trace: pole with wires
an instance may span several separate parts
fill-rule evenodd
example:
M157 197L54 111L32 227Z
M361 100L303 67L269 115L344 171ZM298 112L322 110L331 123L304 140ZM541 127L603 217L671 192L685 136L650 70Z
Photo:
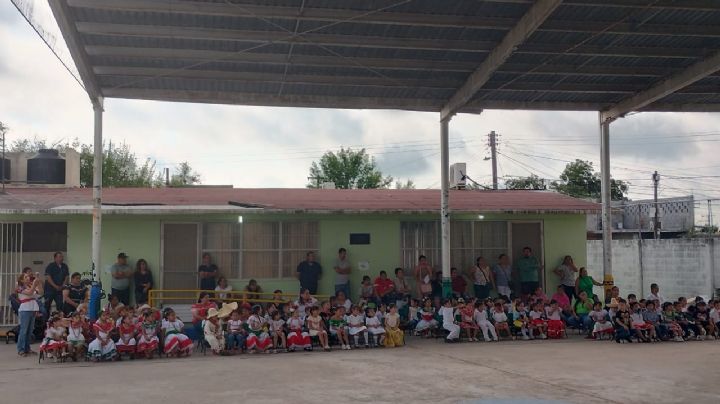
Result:
M660 176L656 170L652 176L654 191L654 236L655 240L660 239L660 227L659 215L658 192L658 187L660 179Z
M498 190L498 183L497 160L497 136L495 131L491 131L488 135L489 142L489 146L491 151L492 177L493 190Z

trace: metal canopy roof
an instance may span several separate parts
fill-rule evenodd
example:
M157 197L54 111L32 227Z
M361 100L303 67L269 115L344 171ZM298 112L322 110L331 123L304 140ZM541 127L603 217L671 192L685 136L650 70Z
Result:
M269 0L50 0L51 7L90 96L251 105L336 108L380 108L442 112L444 118L458 112L479 112L483 109L601 110L608 121L634 110L679 111L720 111L720 0Z

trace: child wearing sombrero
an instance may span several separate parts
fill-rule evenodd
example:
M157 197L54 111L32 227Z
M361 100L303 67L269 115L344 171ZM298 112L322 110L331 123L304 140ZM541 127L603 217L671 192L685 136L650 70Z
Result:
M223 304L221 309L212 308L208 309L205 321L203 325L204 338L210 347L213 353L217 355L223 354L226 344L223 329L222 319L228 317L233 311L237 309L237 302L227 304Z

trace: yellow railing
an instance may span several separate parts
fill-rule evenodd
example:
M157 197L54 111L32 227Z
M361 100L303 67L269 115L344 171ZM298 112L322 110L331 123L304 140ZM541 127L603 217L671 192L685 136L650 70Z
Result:
M148 303L151 307L155 307L157 302L172 301L188 301L196 303L201 292L209 292L212 300L222 300L223 302L256 303L266 303L277 302L272 298L276 295L271 292L261 292L257 293L253 292L237 291L214 291L195 289L151 289L148 293ZM278 295L283 296L283 302L292 302L298 299L298 293L282 293ZM315 294L314 297L320 301L329 299L330 295ZM259 296L259 298L244 298L246 294ZM225 298L219 299L218 295L225 295Z

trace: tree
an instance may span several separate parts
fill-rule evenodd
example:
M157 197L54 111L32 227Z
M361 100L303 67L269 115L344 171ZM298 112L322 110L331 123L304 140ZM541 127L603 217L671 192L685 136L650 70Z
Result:
M395 182L395 189L416 189L416 185L415 184L412 180L408 179L405 183L398 181Z
M575 162L568 163L564 171L560 176L560 181L555 181L551 184L551 188L561 193L571 196L581 198L592 198L597 199L601 197L601 174L594 171L592 162L577 159ZM625 195L628 191L629 187L627 183L619 180L611 179L611 200L622 200L627 199Z
M505 184L507 189L526 190L541 190L546 189L545 184L543 179L532 173L529 177L521 177L506 179Z
M199 184L201 183L201 179L199 174L192 169L188 162L185 161L179 164L175 169L175 171L170 180L170 186L177 187Z
M334 182L336 187L340 189L363 189L386 188L392 184L393 178L390 176L384 177L377 167L375 160L367 154L364 148L358 151L342 148L337 152L328 151L321 158L319 162L313 162L310 168L308 188L319 188L323 182Z

